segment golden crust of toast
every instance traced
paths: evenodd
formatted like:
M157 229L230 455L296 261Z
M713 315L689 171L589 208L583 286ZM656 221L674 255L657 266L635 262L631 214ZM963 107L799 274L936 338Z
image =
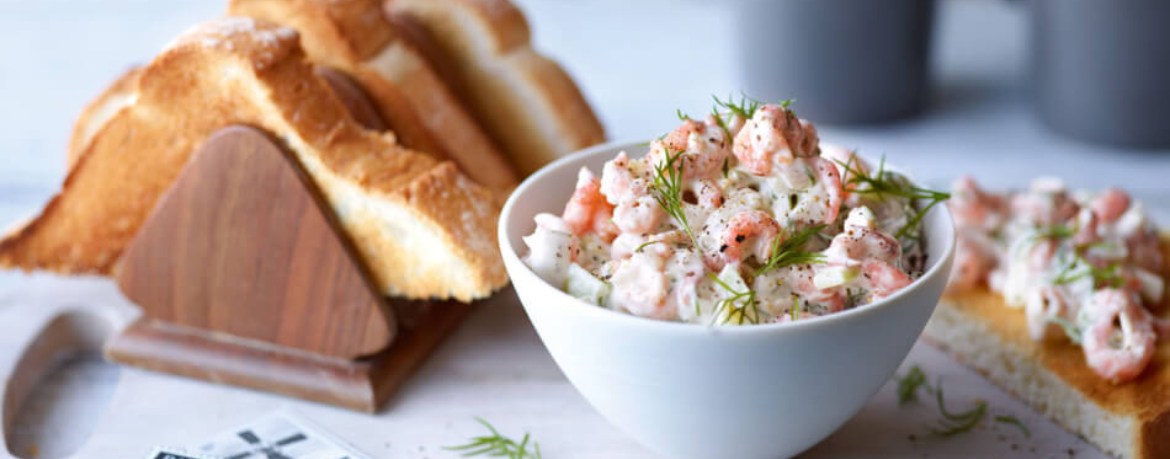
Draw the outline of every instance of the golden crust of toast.
M417 298L454 298L466 301L486 296L507 282L494 238L498 210L489 192L462 176L453 165L398 146L391 135L361 129L303 55L295 30L248 18L225 18L204 23L183 34L138 76L138 100L105 123L66 179L62 189L32 222L0 242L0 265L72 273L111 274L121 253L203 140L216 130L233 125L248 125L265 130L292 152L322 192L368 267L376 284L384 293Z
M1099 376L1087 366L1081 346L1062 338L1038 342L1031 339L1023 310L1008 308L1000 295L985 288L945 296L939 306L943 313L955 313L964 320L979 324L989 333L993 333L998 346L1009 347L1013 353L1025 355L1054 376L1077 395L1117 419L1133 422L1131 446L1132 452L1111 451L1137 459L1170 458L1170 342L1160 339L1153 358L1144 372L1132 381L1116 384ZM955 343L942 341L928 329L926 338L933 343L958 355L985 375L994 375L1002 371L1021 372L1021 368L986 368L973 362L972 354L983 350L970 348L957 348ZM1008 382L994 381L1032 404L1038 405ZM1170 295L1164 295L1162 304L1154 309L1155 313L1163 315L1170 311ZM1075 432L1100 445L1106 442L1094 437L1102 432ZM1162 251L1170 258L1170 233L1163 235ZM1075 421L1057 417L1056 422L1076 431ZM1163 279L1170 280L1170 263L1161 272ZM1037 406L1042 411L1051 411L1051 406Z
M136 66L129 69L120 76L96 98L87 105L82 111L75 122L68 147L67 156L67 169L73 167L101 126L116 114L118 110L133 103L137 86L137 80L141 72L141 67Z
M233 0L229 5L229 14L271 21L299 30L305 51L313 62L342 71L356 80L379 109L380 114L404 146L432 154L441 159L452 159L472 179L494 191L502 199L518 184L518 178L504 155L464 108L457 98L411 43L403 37L386 17L378 0Z
M457 91L467 100L478 118L505 149L522 174L528 174L560 156L606 140L604 130L577 86L559 65L536 52L531 46L529 27L522 13L508 0L386 0L385 7L395 21L417 25L436 45L443 55L435 57L451 64Z

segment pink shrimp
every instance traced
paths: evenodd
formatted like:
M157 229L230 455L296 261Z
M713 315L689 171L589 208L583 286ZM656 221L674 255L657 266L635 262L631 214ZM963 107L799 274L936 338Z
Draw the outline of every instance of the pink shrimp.
M1071 321L1071 312L1068 304L1058 288L1051 286L1046 286L1038 289L1031 290L1025 301L1025 310L1029 331L1033 339L1039 341L1049 336L1060 334L1059 326L1052 319L1062 319Z
M1129 253L1132 258L1133 263L1137 266L1152 272L1161 272L1164 262L1160 239L1156 231L1149 228L1141 228L1128 237L1125 241Z
M1132 293L1114 289L1104 289L1096 292L1085 306L1089 315L1093 320L1092 324L1083 331L1082 345L1089 367L1102 377L1115 382L1123 382L1137 377L1144 369L1153 356L1156 337L1152 317L1138 302ZM1122 333L1118 343L1117 336L1118 332ZM1120 329L1115 326L1115 322L1119 323Z
M677 317L677 308L667 308L667 300L670 293L670 282L664 271L664 266L670 250L660 244L651 244L618 265L611 278L613 289L611 293L611 301L621 306L634 315L664 320L671 320Z
M712 209L722 206L724 201L723 192L719 185L710 180L703 180L698 182L699 188L697 192L697 204L705 208Z
M839 213L846 194L843 188L841 176L839 174L836 165L830 161L819 157L814 157L808 159L817 172L819 179L816 186L821 187L825 195L825 199L826 210L821 222L827 224L832 224L836 219Z
M1109 223L1117 221L1129 208L1131 204L1131 197L1125 192L1116 188L1108 188L1092 200L1089 205L1092 211L1098 215L1102 222Z
M995 258L987 253L983 248L964 237L958 237L956 247L953 268L948 282L947 291L951 293L963 292L972 289L984 281L995 264Z
M644 196L622 202L614 208L613 222L622 232L643 233L652 231L660 224L665 214L663 210L651 196Z
M856 226L846 226L845 230L834 237L826 253L830 259L843 260L862 260L873 259L892 264L901 258L901 246L895 239L878 231L864 227Z
M659 272L644 272L627 284L637 288L616 288L612 293L617 303L621 305L632 314L637 316L653 318L661 320L673 320L677 315L677 309L667 307L667 299L669 292L669 283L667 277Z
M857 183L849 183L855 176L854 172L865 174L869 174L869 168L867 163L853 151L847 149L839 146L826 144L821 146L821 157L826 159L832 164L836 165L840 173L840 180L843 185L843 196L848 199L849 193L856 189Z
M1098 213L1087 208L1082 208L1077 215L1075 227L1076 231L1073 235L1072 239L1074 244L1078 246L1084 246L1101 241L1101 237L1099 233L1099 223L1101 220Z
M1050 240L1045 239L1037 242L1027 253L1028 267L1037 273L1045 270L1052 264L1056 252L1057 244Z
M953 183L951 198L948 202L948 206L955 218L956 227L992 228L1003 219L1003 214L1006 209L1006 203L1001 196L985 192L978 185L971 176L962 176Z
M816 273L823 266L803 265L795 265L787 267L796 279L794 290L801 295L803 299L814 304L824 305L829 312L838 312L844 309L848 300L840 289L821 289L817 288L814 281Z
M785 173L797 175L807 180L810 175L814 177L810 186L797 195L796 203L787 213L785 217L786 223L793 223L805 226L810 226L818 223L831 224L837 219L845 197L840 176L835 164L826 159L819 157L798 158L798 160L780 170Z
M648 158L650 164L662 165L666 158L666 149L672 154L680 154L678 162L682 168L682 175L684 179L707 177L719 171L731 155L729 143L723 130L712 119L706 122L687 120L677 128L660 141L653 142Z
M870 259L862 262L862 273L872 292L874 300L879 300L887 297L904 288L913 282L909 275L889 263L875 259Z
M625 152L621 152L612 160L605 164L600 182L600 192L612 206L612 222L621 232L634 233L650 232L656 228L664 215L660 207L652 197L644 179L636 176L630 169L630 161Z
M674 320L678 318L681 307L691 307L696 299L695 287L706 272L700 255L688 250L675 251L665 244L652 244L646 246L642 251L635 254L618 268L611 280L621 279L613 282L614 288L612 294L616 300L632 314L662 320ZM666 271L681 273L676 282L672 282ZM662 240L666 241L680 238L680 234L668 235Z
M627 155L623 150L615 158L604 165L600 182L600 191L610 204L616 205L625 200L648 194L648 190L643 180L636 178L629 168L630 161Z
M1074 217L1079 212L1079 206L1066 190L1058 188L1056 184L1041 183L1035 185L1028 191L1013 195L1010 200L1011 212L1024 217L1033 224L1040 225L1050 225L1063 223Z
M600 181L585 167L579 172L577 187L565 208L562 218L575 235L579 236L587 233L594 232L608 241L613 239L619 232L612 222L613 212L613 206L608 203L600 192Z
M780 236L781 228L777 222L765 212L757 210L750 210L736 214L729 222L721 238L722 245L719 249L719 253L722 257L720 267L726 263L733 263L737 264L754 255L761 263L769 258L771 249L775 239ZM746 247L747 253L743 253Z
M751 120L747 121L735 138L733 146L733 153L747 171L758 176L769 175L775 163L790 164L797 158L815 156L818 143L817 133L812 124L802 120L798 120L792 112L779 105L768 104L757 109Z

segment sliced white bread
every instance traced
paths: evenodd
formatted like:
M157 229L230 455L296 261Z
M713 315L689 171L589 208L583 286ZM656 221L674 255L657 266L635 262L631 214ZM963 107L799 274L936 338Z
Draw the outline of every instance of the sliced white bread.
M606 137L599 121L575 84L559 65L543 56L531 47L529 27L522 13L508 0L389 0L384 5L394 21L422 31L436 46L446 67L450 68L456 89L468 102L479 120L501 144L521 173L526 175L560 156L603 141Z
M359 125L305 57L294 30L263 21L236 17L209 21L185 33L144 69L137 79L137 100L120 110L98 130L65 181L62 189L32 222L0 241L0 266L52 270L67 273L112 273L121 254L202 141L215 131L231 125L248 125L268 132L292 153L316 184L369 269L375 284L386 294L417 298L453 298L465 301L485 297L507 282L494 236L499 211L490 192L460 173L455 165L396 145L393 135L369 131Z
M67 158L67 168L72 168L76 163L98 130L121 109L133 104L137 96L136 91L138 77L141 72L141 67L132 67L115 80L111 85L85 107L79 115L75 123L68 147Z
M505 155L464 108L461 102L414 45L402 35L386 17L379 0L231 0L228 9L229 15L254 17L294 28L300 32L302 44L311 62L341 71L356 80L377 107L382 118L405 147L431 154L440 159L451 159L471 178L503 198L518 184L518 177Z

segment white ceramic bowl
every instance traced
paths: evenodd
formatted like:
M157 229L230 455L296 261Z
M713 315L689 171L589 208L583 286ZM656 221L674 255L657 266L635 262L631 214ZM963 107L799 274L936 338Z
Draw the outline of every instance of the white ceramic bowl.
M577 300L543 281L520 260L527 249L520 239L534 230L533 216L541 212L560 213L572 193L578 170L585 165L600 174L603 164L624 149L634 158L645 154L647 147L631 143L595 146L552 163L528 178L513 194L503 209L498 234L506 268L527 314L557 364L580 393L612 423L649 448L672 458L783 458L793 456L822 440L855 414L892 375L918 337L942 293L953 256L954 230L946 206L936 206L924 219L930 268L917 282L883 301L835 314L789 323L720 328L647 319L605 309Z

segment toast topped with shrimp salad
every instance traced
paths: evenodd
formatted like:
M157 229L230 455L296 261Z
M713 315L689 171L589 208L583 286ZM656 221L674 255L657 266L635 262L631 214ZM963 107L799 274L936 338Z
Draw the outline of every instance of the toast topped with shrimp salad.
M947 198L945 194L917 188L901 175L864 160L849 150L821 143L813 124L797 118L787 103L762 104L744 99L739 104L719 100L705 121L682 116L680 127L651 143L647 156L633 159L624 152L605 164L600 177L582 168L575 190L561 215L539 214L534 233L524 238L529 250L524 260L543 279L586 301L642 317L722 326L796 321L859 307L882 299L908 286L923 273L926 257L919 224L930 207Z
M950 204L957 228L957 250L949 289L927 327L923 338L947 351L1071 431L1118 458L1151 459L1170 457L1170 328L1162 315L1170 306L1163 287L1170 272L1164 260L1170 256L1170 236L1160 232L1137 201L1119 189L1090 192L1071 192L1058 179L1036 179L1027 190L995 194L982 189L969 177L955 181Z

